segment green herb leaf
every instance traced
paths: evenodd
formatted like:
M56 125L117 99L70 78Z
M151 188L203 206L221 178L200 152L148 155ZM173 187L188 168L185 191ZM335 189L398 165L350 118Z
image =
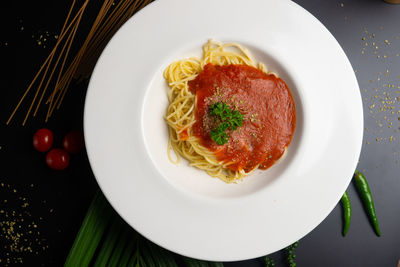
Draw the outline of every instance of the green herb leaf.
M229 130L234 131L243 124L243 115L239 111L235 110L231 110L227 104L220 102L218 102L211 105L209 110L209 114L216 117L219 124L217 128L213 129L210 133L211 137L218 145L222 145L227 143L229 137L226 131Z

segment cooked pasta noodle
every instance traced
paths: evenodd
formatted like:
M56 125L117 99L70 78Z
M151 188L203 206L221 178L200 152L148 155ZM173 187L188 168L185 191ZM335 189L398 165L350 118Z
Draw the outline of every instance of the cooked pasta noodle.
M189 81L194 80L203 69L206 64L210 63L221 66L235 64L242 64L258 68L266 73L267 69L262 63L256 64L251 57L249 52L243 47L236 43L228 43L224 44L210 39L203 47L203 56L201 59L197 58L190 58L181 60L174 62L167 67L164 72L164 76L168 83L170 88L168 94L169 104L165 118L169 128L168 157L171 162L178 164L183 156L190 162L190 165L206 171L210 175L229 183L239 179L248 174L244 170L234 171L227 168L228 163L219 162L213 152L202 146L193 134L191 126L195 123L194 111L196 104L196 100L195 96L189 89ZM172 149L176 155L176 161L171 154Z

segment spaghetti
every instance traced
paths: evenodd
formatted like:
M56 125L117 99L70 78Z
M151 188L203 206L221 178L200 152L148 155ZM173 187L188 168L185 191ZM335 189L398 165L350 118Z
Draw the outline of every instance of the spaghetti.
M164 72L164 76L170 87L168 94L169 104L165 118L169 128L168 156L171 162L178 164L183 156L193 166L206 171L209 175L219 178L228 183L233 182L247 175L258 167L265 169L269 167L282 156L292 137L295 125L295 117L294 102L289 90L284 82L274 74L268 74L266 67L261 63L257 64L251 57L247 49L235 43L228 43L224 44L210 39L203 47L203 59L191 58L176 61L169 65ZM210 107L221 102L229 109L230 108L243 116L243 125L236 130L228 130L229 139L226 144L217 143L211 137L212 128L215 128L215 119L209 113ZM176 155L175 161L171 154L172 149Z
M34 77L17 104L6 123L8 125L11 121L25 99L29 98L29 94L34 85L38 84L22 124L25 125L34 108L33 116L35 117L46 96L48 98L45 102L48 106L47 112L45 120L47 122L56 109L59 109L73 79L83 80L89 77L100 54L107 43L119 28L136 12L151 2L151 0L122 0L118 1L110 0L104 0L83 43L76 54L71 58L70 51L73 43L76 43L75 37L79 27L80 23L89 4L90 0L81 1L81 5L76 12L77 1L73 0L62 28L58 36L56 44Z

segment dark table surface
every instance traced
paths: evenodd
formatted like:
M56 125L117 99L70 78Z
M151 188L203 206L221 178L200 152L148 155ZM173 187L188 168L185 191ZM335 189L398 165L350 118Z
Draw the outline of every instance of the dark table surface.
M0 266L22 264L30 266L59 266L63 263L97 186L84 151L73 157L69 168L62 172L50 170L45 163L45 155L35 151L32 146L32 135L38 129L45 126L55 132L55 143L59 145L64 134L73 129L82 130L82 116L86 87L84 83L72 85L60 110L45 124L43 118L45 113L41 112L23 127L21 123L25 113L19 112L9 126L5 124L10 114L55 42L70 3L65 1L27 1L2 8L2 33L0 40L2 66L2 91L6 93L1 98L0 127L0 241ZM350 231L345 238L341 236L342 216L339 204L322 223L301 240L296 252L298 266L396 266L400 256L400 61L400 5L391 5L379 0L324 1L320 0L295 0L299 4L320 20L336 38L348 56L356 74L363 100L365 130L362 150L358 167L368 178L373 195L382 233L381 238L375 235L352 183L347 190L352 201L353 215ZM254 260L225 264L229 266L263 266L262 260ZM270 256L276 260L277 266L285 266L284 255L281 250ZM26 111L28 107L27 103L21 110Z

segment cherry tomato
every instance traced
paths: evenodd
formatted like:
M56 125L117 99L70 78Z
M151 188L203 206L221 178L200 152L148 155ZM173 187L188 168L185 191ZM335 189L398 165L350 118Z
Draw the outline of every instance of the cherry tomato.
M62 142L64 149L71 154L74 154L79 152L84 146L84 138L82 132L78 131L72 131L68 133L67 133Z
M40 129L34 134L33 139L33 145L35 149L41 152L45 152L49 150L52 147L54 138L52 131L48 129L44 128Z
M63 149L59 148L54 148L47 153L46 158L46 162L49 167L55 170L62 170L66 169L69 165L70 157L68 153L68 152Z

